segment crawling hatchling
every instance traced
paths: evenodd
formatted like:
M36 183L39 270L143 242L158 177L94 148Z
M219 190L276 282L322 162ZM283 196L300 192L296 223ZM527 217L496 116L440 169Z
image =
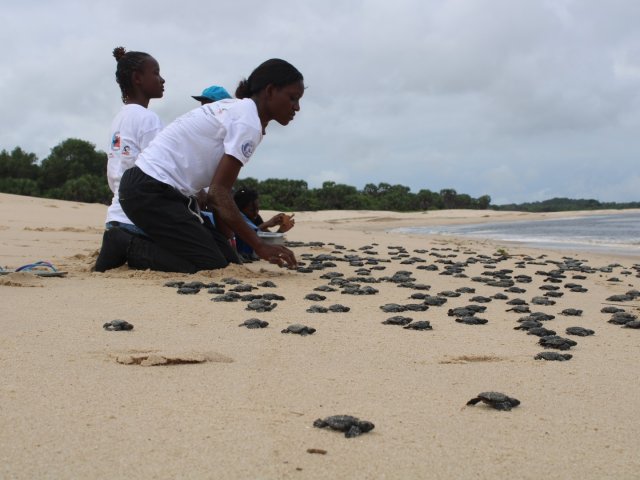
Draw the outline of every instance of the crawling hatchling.
M313 422L313 426L317 428L323 428L327 427L333 430L344 432L346 438L352 438L372 430L375 426L372 422L366 421L350 415L335 415L321 419L317 419Z
M508 411L522 403L519 400L499 392L482 392L475 397L468 401L466 405L475 405L480 402L482 402L495 409Z

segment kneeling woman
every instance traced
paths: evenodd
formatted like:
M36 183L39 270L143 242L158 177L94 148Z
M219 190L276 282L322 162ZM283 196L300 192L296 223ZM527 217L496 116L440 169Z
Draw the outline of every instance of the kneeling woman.
M242 167L246 164L261 141L268 123L272 120L286 126L300 109L299 101L304 92L303 75L285 60L271 59L258 66L247 79L239 83L235 99L228 99L202 106L180 117L166 127L138 157L134 166L123 174L119 191L120 202L125 213L150 239L134 236L118 229L111 229L108 255L114 268L128 262L130 268L189 273L226 267L229 263L240 263L237 254L227 239L235 231L249 243L259 257L282 266L295 267L297 263L294 254L286 247L264 243L243 219L232 197L232 187ZM207 206L215 215L216 227L201 217L196 196L208 186Z

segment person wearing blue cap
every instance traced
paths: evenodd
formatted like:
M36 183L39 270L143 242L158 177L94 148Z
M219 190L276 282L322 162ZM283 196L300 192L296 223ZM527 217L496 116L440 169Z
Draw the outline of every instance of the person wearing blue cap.
M220 86L214 85L204 89L201 95L192 97L203 105L215 102L221 100L225 99L232 98L226 89Z

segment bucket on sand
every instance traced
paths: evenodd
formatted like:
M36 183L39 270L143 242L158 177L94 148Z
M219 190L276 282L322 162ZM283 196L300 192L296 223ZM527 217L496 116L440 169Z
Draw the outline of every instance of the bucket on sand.
M285 234L277 232L271 232L257 231L257 235L266 243L274 245L283 245L285 241Z

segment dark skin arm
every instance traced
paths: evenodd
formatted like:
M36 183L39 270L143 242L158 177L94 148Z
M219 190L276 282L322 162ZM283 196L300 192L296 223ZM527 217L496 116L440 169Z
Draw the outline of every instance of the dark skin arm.
M297 261L293 252L284 246L267 244L258 237L254 230L250 228L244 220L235 203L231 194L233 185L237 179L242 165L237 159L232 156L225 154L220 161L210 185L207 200L207 205L215 214L217 219L229 229L241 236L243 240L251 246L259 257L272 263L291 268L297 268Z

